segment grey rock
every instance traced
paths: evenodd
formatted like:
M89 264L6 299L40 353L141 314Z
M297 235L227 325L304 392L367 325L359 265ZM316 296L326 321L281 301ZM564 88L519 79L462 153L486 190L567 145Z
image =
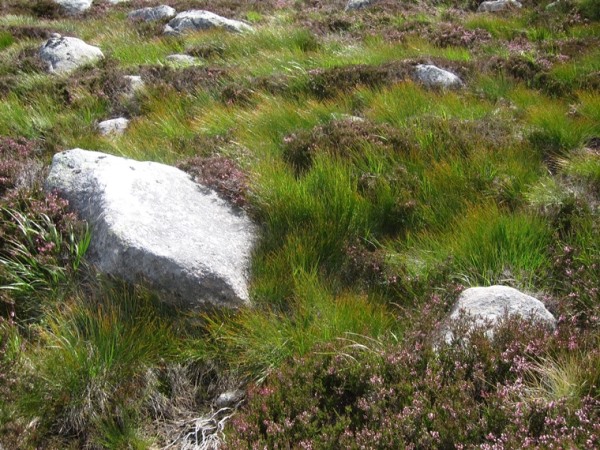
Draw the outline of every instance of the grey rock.
M439 68L433 65L426 65L420 64L415 67L415 76L417 80L428 86L432 86L448 88L459 87L463 86L463 83L459 77L451 72Z
M128 87L128 91L129 92L125 93L130 95L141 90L145 87L145 84L141 77L142 76L132 75L125 75L124 77L126 81L128 81L129 85Z
M165 26L164 31L167 34L176 35L186 31L195 31L216 28L222 28L234 32L244 32L253 30L251 26L243 22L231 19L228 19L208 11L202 10L190 10L178 14Z
M214 307L237 307L248 304L247 275L252 247L255 237L255 228L244 213L235 209L213 191L193 182L189 175L174 167L152 162L143 162L80 149L74 149L55 154L45 187L48 191L57 191L90 226L92 237L88 259L102 272L115 275L132 282L143 281L163 294L165 301L180 306L201 310Z
M225 408L233 406L239 402L244 398L244 391L240 390L234 390L232 391L228 391L221 394L216 398L215 402L215 406L219 408Z
M345 10L346 11L361 9L366 8L370 6L378 0L349 0L346 5Z
M456 321L463 313L474 319L474 325L485 325L489 323L492 328L488 333L491 338L493 334L493 328L503 317L516 315L529 320L542 323L552 327L556 326L556 319L545 307L543 303L537 299L521 292L511 287L497 285L488 287L475 287L467 289L460 295L449 316L450 321ZM452 334L446 331L446 341L451 340Z
M128 14L128 19L132 20L149 22L174 17L176 14L176 10L169 6L165 5L161 5L156 7L149 7L138 9L133 11Z
M480 4L477 10L479 12L496 12L512 8L521 8L522 4L515 0L495 0L491 1L485 1Z
M57 35L51 38L42 45L39 51L39 55L42 61L46 63L48 71L54 73L68 73L83 65L95 62L103 58L104 56L101 50L97 47L86 44L84 41L73 37L64 37Z
M172 63L180 65L191 65L200 63L201 61L200 59L186 54L173 54L166 56L166 60Z
M74 15L80 14L89 9L92 5L93 0L54 0L54 2L61 6L61 7L66 13Z
M129 123L128 119L121 117L119 118L111 119L103 121L98 124L98 129L101 134L106 136L109 135L114 135L123 134L127 128Z

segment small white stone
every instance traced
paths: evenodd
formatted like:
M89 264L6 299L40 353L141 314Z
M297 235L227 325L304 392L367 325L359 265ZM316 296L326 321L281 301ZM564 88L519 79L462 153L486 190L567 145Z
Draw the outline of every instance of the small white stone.
M127 128L129 123L128 119L122 117L99 122L98 127L99 133L105 136L110 135L116 135L123 134Z

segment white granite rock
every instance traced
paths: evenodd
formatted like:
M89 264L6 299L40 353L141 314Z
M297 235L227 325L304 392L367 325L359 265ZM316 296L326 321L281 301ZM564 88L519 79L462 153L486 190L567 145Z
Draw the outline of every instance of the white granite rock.
M102 52L98 47L92 46L79 39L72 37L64 37L56 34L43 44L39 51L39 55L42 61L46 63L49 72L58 73L67 73L72 71L83 65L95 62L105 57Z
M98 129L101 134L106 136L109 135L116 135L123 134L127 128L129 123L128 119L121 117L119 118L111 119L103 121L98 124Z
M133 11L128 14L128 19L148 22L153 21L174 17L176 14L176 10L169 6L165 5L161 5L156 7L149 7L138 9Z
M117 276L132 282L145 282L163 295L163 299L175 305L201 310L213 307L237 307L249 304L247 277L256 229L244 213L230 205L210 189L193 182L189 175L177 168L152 162L143 162L80 149L55 154L45 188L54 191L69 201L70 207L89 223L92 236L88 258L100 271Z
M194 31L205 30L215 28L222 28L234 32L244 32L253 30L251 26L243 22L231 19L228 19L208 11L202 10L190 10L178 14L165 26L164 33L176 35L186 31Z
M494 0L492 1L485 1L480 4L477 10L479 12L496 12L504 10L511 8L521 8L522 4L515 0Z
M428 86L442 87L447 88L459 87L463 86L463 83L459 77L451 72L439 68L433 65L426 65L420 64L415 67L415 76L417 80Z

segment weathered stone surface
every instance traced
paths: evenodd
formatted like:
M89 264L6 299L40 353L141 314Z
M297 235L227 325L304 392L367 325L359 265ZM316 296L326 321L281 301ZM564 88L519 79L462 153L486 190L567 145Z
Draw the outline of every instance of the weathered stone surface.
M138 9L133 11L128 14L128 19L133 20L150 22L173 17L176 15L176 10L169 6L165 5L161 5L156 7L149 7Z
M68 73L83 65L97 61L104 57L102 51L97 47L86 44L84 41L73 37L64 37L56 34L41 46L39 52L39 56L47 65L49 72L60 73Z
M127 128L129 123L128 119L122 117L118 118L103 121L98 124L98 129L100 134L104 135L119 134L123 134Z
M190 55L184 54L174 54L166 56L166 60L172 63L182 65L191 65L200 63L202 61L198 58Z
M228 19L208 11L202 10L192 10L181 12L166 25L164 31L167 34L179 34L186 31L193 31L204 30L214 28L222 28L234 32L244 32L253 30L251 26L243 22L231 19Z
M90 224L92 235L89 258L104 273L116 275L133 282L144 280L151 286L163 293L165 299L177 305L200 309L223 306L237 307L248 303L247 274L255 230L249 219L240 211L233 208L213 191L193 182L187 174L173 167L152 162L143 162L80 149L73 149L55 155L46 184L46 190L55 191L68 200L72 208Z
M346 11L361 9L366 8L370 6L378 0L349 0L345 8L345 12Z
M547 310L542 302L511 287L497 285L488 287L477 287L466 289L460 296L452 310L449 317L450 321L457 320L463 312L474 319L475 325L484 325L489 322L492 327L503 317L516 315L529 320L546 324L554 327L556 323L555 317ZM452 334L446 333L446 340L452 339Z
M73 14L73 15L82 13L91 7L93 2L92 0L54 0L54 2L61 6L61 8L65 10L68 14Z
M485 1L480 4L477 10L479 12L496 12L511 8L521 8L522 4L515 0L495 0L491 1Z
M415 76L417 80L428 86L432 86L449 88L460 87L464 84L458 76L448 71L439 68L433 65L426 65L420 64L415 67Z

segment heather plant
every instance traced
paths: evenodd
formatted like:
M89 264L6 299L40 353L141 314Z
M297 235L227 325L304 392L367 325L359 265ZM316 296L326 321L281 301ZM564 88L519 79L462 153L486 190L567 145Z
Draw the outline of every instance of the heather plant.
M296 359L271 376L266 384L251 387L248 393L248 405L233 420L227 437L226 448L250 447L257 444L272 447L307 448L401 448L413 446L452 448L475 446L490 448L502 444L525 448L549 445L579 445L589 449L598 444L596 424L598 397L589 396L586 388L577 394L579 402L574 404L563 396L558 398L526 396L536 390L524 381L538 372L539 366L534 362L554 346L551 333L547 330L514 319L506 321L497 331L493 340L489 340L481 329L471 329L467 344L455 334L456 341L431 346L435 337L427 327L435 324L444 303L432 298L434 305L428 319L421 316L414 327L403 335L402 341L372 341L352 335L320 350L309 358ZM545 384L551 368L547 368L539 381Z

